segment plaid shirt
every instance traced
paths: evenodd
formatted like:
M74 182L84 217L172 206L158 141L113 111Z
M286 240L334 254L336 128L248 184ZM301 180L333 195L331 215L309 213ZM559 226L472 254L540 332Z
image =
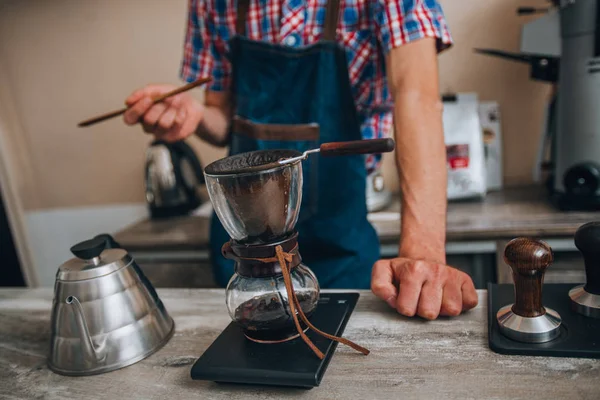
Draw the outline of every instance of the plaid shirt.
M340 18L337 31L337 39L347 50L348 68L353 94L361 122L361 131L364 138L384 137L390 132L392 123L392 98L388 89L385 68L385 55L390 49L424 37L436 37L438 52L451 46L451 37L445 22L442 9L437 0L345 0L340 3ZM188 23L184 46L184 56L180 73L184 81L192 81L201 76L212 76L213 80L207 89L215 91L227 90L231 82L231 67L225 55L228 49L227 41L235 34L237 0L189 0ZM327 0L252 0L248 13L246 34L249 39L298 47L314 43L321 38L324 25ZM380 163L380 157L368 156L366 169L370 172Z

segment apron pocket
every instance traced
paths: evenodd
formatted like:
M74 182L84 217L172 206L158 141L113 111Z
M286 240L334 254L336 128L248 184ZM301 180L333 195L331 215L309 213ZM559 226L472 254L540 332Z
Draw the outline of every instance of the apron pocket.
M236 115L233 119L233 124L232 131L241 134L252 139L263 141L292 142L305 142L318 143L319 139L319 126L317 123L297 124L282 124L258 123Z
M319 125L315 123L297 124L282 124L258 123L236 115L232 122L232 154L255 150L293 149L302 152L320 147ZM318 214L318 187L319 155L315 154L302 161L303 181L302 203L298 223L302 222Z

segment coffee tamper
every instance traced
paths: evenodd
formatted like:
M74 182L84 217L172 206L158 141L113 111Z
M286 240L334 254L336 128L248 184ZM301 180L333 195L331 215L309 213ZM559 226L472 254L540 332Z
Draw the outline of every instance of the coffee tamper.
M544 273L553 260L553 253L549 245L542 241L525 238L518 238L510 241L505 248L504 260L511 267L514 284L515 302L500 309L497 314L497 318L500 330L505 336L516 341L531 343L542 343L551 341L560 335L561 316L555 311L542 306L542 290Z
M576 246L582 254L584 258L586 277L586 284L575 287L569 291L569 296L571 300L571 305L573 310L583 315L594 318L600 318L600 222L591 222L581 226L576 232L574 241Z

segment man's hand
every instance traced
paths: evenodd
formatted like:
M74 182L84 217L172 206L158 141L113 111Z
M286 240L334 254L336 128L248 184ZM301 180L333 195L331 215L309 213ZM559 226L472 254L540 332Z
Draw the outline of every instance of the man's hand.
M130 107L123 117L126 124L131 125L141 123L145 132L152 134L157 138L170 142L182 140L195 133L204 113L204 108L202 104L187 93L183 93L173 96L153 105L151 100L155 97L177 88L171 85L149 85L132 93L126 100L126 105Z
M371 288L374 294L384 300L401 314L410 317L417 315L431 321L439 316L458 316L461 312L475 307L479 301L471 278L463 272L445 265L426 261L403 258L396 258L389 260L380 260L374 266L372 272Z

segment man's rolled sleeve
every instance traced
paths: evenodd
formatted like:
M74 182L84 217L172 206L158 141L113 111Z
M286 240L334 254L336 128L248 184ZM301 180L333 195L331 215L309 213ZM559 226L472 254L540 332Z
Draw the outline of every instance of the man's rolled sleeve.
M436 38L437 49L439 53L452 45L452 39L441 7L437 0L377 0L375 6L374 13L377 35L386 53L391 49L422 38L431 37Z
M207 85L207 89L213 91L223 91L228 90L230 83L230 64L226 56L226 41L219 33L215 26L214 19L214 13L208 1L196 0L189 0L188 15L188 20L184 44L183 58L180 70L180 77L187 82L191 82L203 77L210 76L213 80Z

